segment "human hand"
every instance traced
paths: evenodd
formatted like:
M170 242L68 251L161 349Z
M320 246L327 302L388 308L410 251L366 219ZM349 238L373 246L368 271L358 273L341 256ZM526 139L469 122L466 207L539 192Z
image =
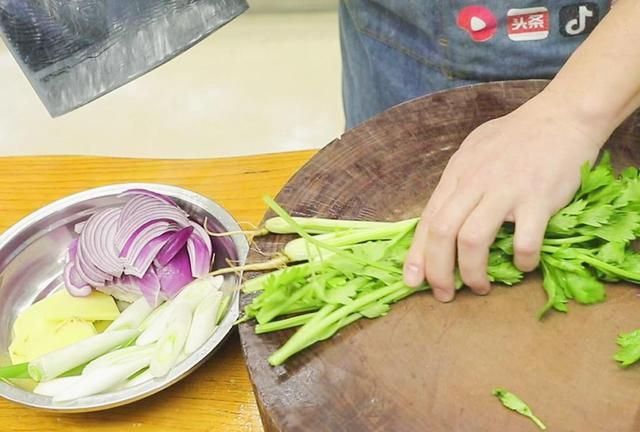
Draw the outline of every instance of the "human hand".
M531 271L537 267L544 234L549 218L572 198L580 183L580 167L587 161L594 162L601 147L611 131L601 125L581 121L579 116L553 96L543 92L511 113L481 125L468 136L447 164L439 183L425 207L404 267L404 280L410 286L417 286L426 279L436 298L444 302L454 299L454 268L457 262L463 282L478 294L487 294L490 288L487 272L489 248L504 221L515 222L514 248L515 264L521 271Z

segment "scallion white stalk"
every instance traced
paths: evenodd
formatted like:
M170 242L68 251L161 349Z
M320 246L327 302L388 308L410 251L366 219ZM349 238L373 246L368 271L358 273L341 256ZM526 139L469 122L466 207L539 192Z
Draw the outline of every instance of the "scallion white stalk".
M107 332L116 330L129 329L138 329L146 318L152 313L154 309L147 301L144 297L141 297L126 308L109 326L105 331Z
M69 376L67 377L61 377L53 379L49 381L40 383L34 388L33 392L40 395L47 396L54 396L64 391L71 386L75 385L80 379L80 376Z
M87 373L114 365L123 364L140 359L151 356L155 348L155 345L145 346L138 346L134 345L113 351L112 351L101 356L88 363L83 370L83 374Z
M149 355L123 364L115 364L90 371L81 375L79 380L63 392L56 394L53 398L53 403L68 402L83 397L89 396L101 393L116 387L130 376L149 365Z
M217 322L218 311L223 295L221 291L213 291L208 294L200 303L196 308L194 312L190 330L184 349L185 353L189 354L195 351L203 345L213 334L215 330Z
M176 363L179 356L182 352L188 336L192 320L193 308L188 301L181 301L174 304L171 311L169 322L166 329L159 340L152 355L150 365L151 374L155 377L160 377L165 376Z
M98 334L63 348L46 354L30 362L28 368L29 375L37 382L41 382L48 381L76 367L86 363L96 358L129 341L138 334L138 330L120 330L106 333Z
M154 377L151 372L150 369L146 369L146 370L137 375L128 381L124 384L123 388L130 388L147 382L153 379L154 379Z
M166 329L170 317L171 311L170 302L166 302L161 306L162 310L159 312L151 315L141 326L142 332L135 342L137 346L144 346L156 343Z

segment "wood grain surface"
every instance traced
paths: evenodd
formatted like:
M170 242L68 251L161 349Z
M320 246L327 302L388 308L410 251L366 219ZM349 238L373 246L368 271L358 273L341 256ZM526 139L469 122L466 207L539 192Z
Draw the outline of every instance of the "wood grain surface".
M124 182L156 182L181 186L206 195L224 206L239 221L258 223L265 209L260 197L266 193L275 195L288 178L309 159L314 152L297 152L254 157L191 161L179 160L147 160L81 157L20 157L0 158L0 233L22 217L56 199L91 187ZM0 430L5 431L199 431L250 432L263 430L240 349L237 335L235 331L225 345L207 363L181 382L155 395L137 403L103 412L84 414L60 414L37 411L0 399Z
M264 423L269 431L487 431L532 432L538 430L532 422L503 408L491 392L497 386L505 387L522 397L547 424L550 431L575 432L628 432L640 430L640 369L621 370L612 359L617 333L640 327L640 300L637 289L623 284L608 288L608 302L590 307L571 304L569 314L553 313L540 323L534 316L546 299L539 276L532 275L516 288L497 287L486 297L475 296L465 289L452 304L440 304L428 293L420 293L399 303L382 319L358 321L327 341L318 344L289 360L285 365L272 369L265 359L291 335L289 331L257 336L253 332L254 322L240 325L242 343ZM289 181L276 199L293 214L341 218L396 220L418 215L447 162L467 134L479 124L513 110L541 90L545 82L533 81L488 84L443 92L400 105L350 131L324 149ZM640 164L640 117L636 116L625 123L609 141L616 165ZM277 250L288 238L272 236L259 240L257 246L266 253Z

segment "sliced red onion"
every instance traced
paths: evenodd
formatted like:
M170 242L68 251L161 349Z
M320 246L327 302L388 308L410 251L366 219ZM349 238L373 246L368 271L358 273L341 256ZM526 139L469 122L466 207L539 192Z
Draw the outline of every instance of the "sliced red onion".
M71 242L69 246L68 252L69 254L68 260L71 261L75 261L76 256L77 254L77 250L79 238L74 238Z
M118 277L122 274L123 268L123 260L119 258L118 253L115 247L114 240L117 227L117 223L121 210L120 208L107 208L94 214L86 223L80 237L80 243L84 256L91 256L91 263L100 270L114 277Z
M187 249L190 260L190 267L192 275L197 278L204 276L209 272L211 259L211 254L208 253L205 243L199 238L193 235L192 234L187 243Z
M124 278L117 279L110 283L105 284L103 287L96 287L96 290L100 291L117 299L131 303L133 303L141 297L141 292L139 286L132 282L132 277L128 276L122 277Z
M139 243L144 245L136 257L134 262L130 265L125 265L124 274L139 277L143 277L159 252L171 238L174 232L166 232L145 243Z
M118 228L120 229L123 221L129 220L131 214L135 214L141 207L152 202L145 196L135 196L125 203L122 208L120 220L118 222Z
M75 269L74 263L70 260L65 266L63 274L63 278L67 291L72 295L78 297L88 296L91 293L92 289L90 285L86 284L78 274Z
M130 195L139 196L141 195L155 198L166 203L177 207L176 203L170 198L161 194L145 189L138 188L136 189L131 189L124 192L119 195L122 196L126 196Z
M171 221L162 219L150 221L140 226L129 238L120 251L119 256L122 257L130 256L139 253L140 247L140 243L150 238L154 238L159 235L172 230L171 227ZM134 248L134 252L130 250ZM175 229L177 230L177 225Z
M159 266L165 266L184 248L189 238L194 230L193 226L189 226L178 231L172 234L171 238L167 241L162 249L157 254L155 261Z
M83 254L82 245L78 242L76 250L75 262L74 263L75 269L83 280L92 286L102 286L109 277L109 275L101 271L91 263L87 261Z
M180 227L184 227L189 226L189 221L186 214L183 210L153 198L141 197L147 200L132 212L127 208L128 204L122 209L121 219L115 241L118 248L122 249L129 240L130 237L142 226L151 221L164 220L168 220L172 221Z
M211 238L207 232L202 226L197 223L190 221L190 225L194 228L194 235L200 239L204 244L206 248L209 255L213 254L212 253L212 247Z
M167 265L154 268L160 281L161 290L165 297L171 299L181 291L181 289L194 279L191 272L190 261L189 256L184 247L174 257Z
M177 231L178 226L164 222L158 222L158 223L150 225L140 234L132 245L126 257L124 257L124 273L134 275L140 277L145 273L148 266L155 258L155 254L146 265L141 265L146 262L146 258L142 261L137 260L151 241L162 236L163 243L155 249L156 254L170 237L162 235L171 234Z
M158 306L160 298L160 281L153 267L150 267L146 274L141 278L131 276L131 283L132 283L138 286L141 292L149 304L154 308Z
M190 222L194 229L194 230L187 243L187 249L190 258L192 275L197 278L206 275L210 270L210 266L212 255L212 246L210 237L202 227L196 223Z
M85 221L77 223L74 227L74 231L78 234L80 234L84 228L86 221Z
M157 305L160 298L173 297L195 277L204 276L210 271L213 256L211 239L203 227L189 220L188 215L170 199L154 192L143 190L130 190L121 195L131 197L124 205L99 211L86 221L77 224L75 228L80 236L69 245L69 253L63 276L69 292L75 295L88 295L93 287L124 301L135 301L142 294L151 305Z

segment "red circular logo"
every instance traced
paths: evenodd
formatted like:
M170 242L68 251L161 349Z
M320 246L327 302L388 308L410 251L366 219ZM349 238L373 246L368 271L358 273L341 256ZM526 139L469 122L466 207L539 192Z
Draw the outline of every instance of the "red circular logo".
M464 7L459 13L457 19L458 26L465 30L474 41L479 42L483 42L492 38L495 34L497 30L497 20L494 14L486 7L475 5Z

